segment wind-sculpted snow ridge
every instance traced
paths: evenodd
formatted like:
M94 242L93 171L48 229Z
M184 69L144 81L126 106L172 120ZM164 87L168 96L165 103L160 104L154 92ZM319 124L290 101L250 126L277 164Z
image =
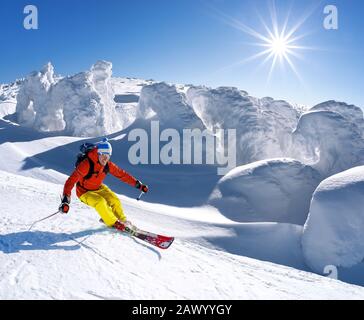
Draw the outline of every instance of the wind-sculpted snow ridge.
M308 218L304 228L302 239L302 244L303 252L306 262L314 271L322 274L326 266L331 266L349 268L354 266L362 262L364 258L364 217L363 213L364 203L364 166L359 166L330 177L322 182L314 193Z
M333 101L328 101L314 107L310 110L295 107L284 101L278 101L268 97L260 99L249 96L246 92L233 88L224 87L213 89L202 87L191 87L187 93L187 100L191 105L206 127L212 130L219 128L235 128L237 133L237 164L247 164L255 161L279 157L290 157L312 166L316 169L325 177L364 163L363 116L361 109L355 106Z
M351 122L339 113L330 111L309 111L302 115L293 134L293 145L292 156L297 159L303 162L311 165L320 172L323 177L327 177L355 166L364 164L364 141L360 129L356 122Z
M310 111L329 111L336 112L340 114L351 123L357 125L362 132L364 128L364 122L363 113L362 109L354 105L350 105L346 103L332 100L330 100L317 105L311 108Z
M268 158L283 157L288 154L287 149L290 145L291 133L296 126L299 116L299 112L285 101L276 101L271 98L258 99L250 96L247 93L236 88L222 87L215 89L210 89L203 87L191 87L187 93L188 101L207 128L211 130L218 129L227 129L232 128L236 129L238 139L237 144L237 162L241 165Z
M209 203L217 208L226 216L234 221L243 222L277 222L290 223L302 225L305 223L309 209L309 205L312 194L321 180L319 173L311 167L307 166L296 160L285 158L260 161L256 162L233 169L219 181L215 189L210 198Z
M169 126L169 127L177 129L192 128L197 128L201 129L205 127L202 122L188 103L185 94L177 89L176 85L170 85L161 81L160 83L155 83L144 87L140 93L139 108L140 116L146 118L155 115L157 120L159 120L161 125Z
M96 136L111 133L121 129L115 109L114 95L110 81L112 73L112 64L104 61L99 61L93 65L90 71L80 73L73 76L62 78L55 78L53 66L49 63L43 68L41 72L35 72L28 76L21 87L17 99L17 104L16 111L19 124L44 132L53 131L64 131L64 133L76 136Z

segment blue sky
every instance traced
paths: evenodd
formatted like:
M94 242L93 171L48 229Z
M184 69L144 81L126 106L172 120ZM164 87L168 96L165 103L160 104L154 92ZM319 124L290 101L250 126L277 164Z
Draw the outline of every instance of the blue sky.
M330 99L344 101L364 107L364 87L363 83L364 65L364 2L360 0L274 0L99 0L2 0L0 6L0 83L10 82L40 68L49 60L53 63L57 74L67 75L86 70L99 58L113 62L114 76L126 76L180 83L202 84L214 87L222 85L238 87L257 97L269 96L294 102L312 105ZM298 74L294 73L287 61L277 63L270 76L271 60L263 65L264 56L252 60L248 58L268 48L252 44L262 42L228 22L234 20L264 35L268 34L259 17L272 29L271 10L274 3L278 25L282 27L289 11L287 30L296 25L307 12L312 12L293 36L306 36L297 40L296 45L310 47L310 49L293 49L301 58L289 56ZM39 30L27 30L23 29L24 7L28 4L36 5L39 12ZM328 3L338 7L339 30L326 30L323 26L324 16L323 9ZM249 59L243 63L238 62Z

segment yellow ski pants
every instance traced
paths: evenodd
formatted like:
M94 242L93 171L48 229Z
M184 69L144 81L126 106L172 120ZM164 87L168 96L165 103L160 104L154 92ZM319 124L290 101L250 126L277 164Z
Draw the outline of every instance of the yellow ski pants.
M102 185L99 189L95 191L89 191L83 194L80 198L81 201L87 205L95 208L98 213L101 217L106 225L110 227L114 225L117 220L126 221L126 217L124 213L119 199L114 192L112 192L106 185Z

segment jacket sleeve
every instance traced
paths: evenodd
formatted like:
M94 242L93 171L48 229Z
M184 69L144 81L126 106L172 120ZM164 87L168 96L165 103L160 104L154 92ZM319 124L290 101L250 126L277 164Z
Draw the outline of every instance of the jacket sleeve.
M124 170L120 168L115 164L110 161L109 162L109 172L114 176L119 179L123 182L135 187L137 179L132 176Z
M89 170L90 164L89 166L89 161L86 159L80 163L73 172L67 180L64 186L63 195L65 195L69 197L71 197L71 193L73 188L75 184L85 176L86 176Z

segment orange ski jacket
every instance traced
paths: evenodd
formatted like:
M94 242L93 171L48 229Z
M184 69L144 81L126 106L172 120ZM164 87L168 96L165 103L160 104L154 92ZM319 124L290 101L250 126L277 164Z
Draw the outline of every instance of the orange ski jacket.
M78 165L74 171L67 180L64 186L63 194L71 198L71 192L75 184L77 184L76 191L77 196L80 197L85 193L89 191L95 191L99 189L102 183L106 176L106 174L104 171L105 166L103 166L99 163L98 158L97 147L88 153L88 158L93 162L94 166L94 171L92 175L89 179L83 179L87 175L90 169L89 159L85 159ZM135 187L137 180L132 176L112 162L110 160L108 163L109 169L109 173L124 182L134 187Z

